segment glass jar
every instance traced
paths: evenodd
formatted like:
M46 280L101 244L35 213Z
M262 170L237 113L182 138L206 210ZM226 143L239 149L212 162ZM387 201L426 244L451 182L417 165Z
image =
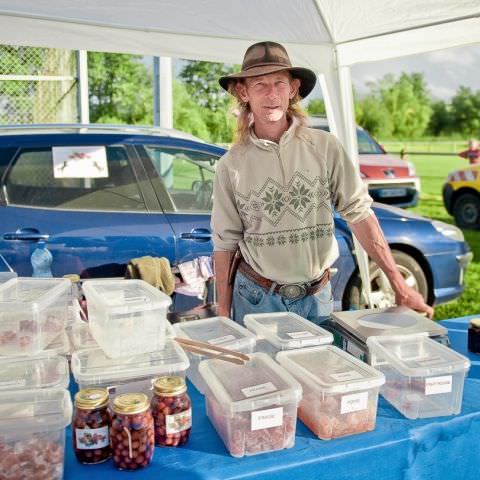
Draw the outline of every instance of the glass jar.
M468 331L468 351L475 353L480 354L480 318L475 318L470 320Z
M113 461L115 466L122 470L137 470L149 465L152 459L154 451L154 424L148 398L144 393L127 393L116 396L113 402L113 409L112 422L110 432L110 437L113 454Z
M73 427L72 435L74 452L77 458L81 463L88 464L93 464L100 463L111 457L112 453L110 446L109 430L111 418L108 405L109 401L109 395L107 390L102 388L81 389L75 396L74 402L75 406L72 423Z
M154 395L151 402L152 412L155 424L155 444L159 446L181 446L187 442L191 429L192 419L191 402L187 393L187 389L185 381L182 377L174 376L158 377L154 382Z

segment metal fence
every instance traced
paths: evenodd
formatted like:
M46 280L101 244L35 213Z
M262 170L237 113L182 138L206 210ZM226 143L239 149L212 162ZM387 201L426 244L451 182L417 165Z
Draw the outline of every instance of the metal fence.
M0 45L0 124L55 123L65 123L76 122L78 117L77 108L77 95L76 52L70 50Z

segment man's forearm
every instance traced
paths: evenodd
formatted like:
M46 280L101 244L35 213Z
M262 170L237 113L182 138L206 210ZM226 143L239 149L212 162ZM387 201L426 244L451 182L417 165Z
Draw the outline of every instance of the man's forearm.
M372 215L357 223L349 225L352 231L371 259L373 259L387 276L394 290L399 292L405 285L404 280L396 265L389 246L385 238L375 215Z
M218 315L230 317L230 313L232 298L232 293L233 289L228 280L229 272L232 259L235 252L225 251L214 251L214 257L216 284L218 299Z

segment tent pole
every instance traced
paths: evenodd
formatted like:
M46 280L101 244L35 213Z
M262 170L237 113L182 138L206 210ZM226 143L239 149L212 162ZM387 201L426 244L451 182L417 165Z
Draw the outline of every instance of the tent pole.
M154 108L154 125L166 128L173 128L173 95L172 72L172 59L169 57L154 57L154 69L153 94Z

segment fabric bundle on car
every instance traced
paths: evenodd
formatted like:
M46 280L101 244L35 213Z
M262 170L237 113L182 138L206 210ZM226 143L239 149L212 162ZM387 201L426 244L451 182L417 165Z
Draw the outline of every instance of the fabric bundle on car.
M171 270L170 262L167 258L163 257L144 256L142 257L131 259L127 267L125 278L132 279L140 279L145 281L170 296L174 291L175 287L175 277Z

